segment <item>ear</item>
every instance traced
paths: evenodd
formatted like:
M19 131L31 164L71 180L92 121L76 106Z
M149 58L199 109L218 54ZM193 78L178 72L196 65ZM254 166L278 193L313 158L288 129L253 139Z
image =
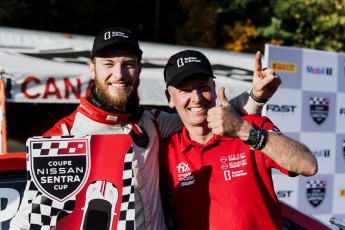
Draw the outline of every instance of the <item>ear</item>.
M95 71L95 64L92 62L90 62L89 65L89 69L92 79L95 79L96 72Z
M168 89L166 89L165 92L165 94L167 98L169 107L172 108L174 108L175 107L173 101L171 100L171 96Z

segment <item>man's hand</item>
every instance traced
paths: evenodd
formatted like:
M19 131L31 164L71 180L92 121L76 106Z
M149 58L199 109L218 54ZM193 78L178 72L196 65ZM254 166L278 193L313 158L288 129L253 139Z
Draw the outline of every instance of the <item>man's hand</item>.
M279 76L275 74L274 70L272 69L262 69L262 65L261 58L262 56L260 51L256 52L256 56L253 80L252 88L252 92L255 97L259 99L267 99L271 98L278 88L281 83L281 80Z
M237 137L238 133L241 128L244 121L238 114L234 108L230 104L225 95L225 88L221 87L218 92L218 98L221 102L221 106L215 107L208 110L208 116L207 118L208 126L214 134L220 135L228 137Z

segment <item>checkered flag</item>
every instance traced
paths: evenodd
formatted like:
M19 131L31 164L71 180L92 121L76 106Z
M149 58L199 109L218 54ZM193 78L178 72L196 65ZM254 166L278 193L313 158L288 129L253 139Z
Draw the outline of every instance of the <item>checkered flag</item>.
M34 183L30 178L31 178L29 170L27 172L28 178L29 188L27 192L28 194L28 202L30 213L29 211L29 216L30 230L51 230L55 229L57 218L59 214L62 215L65 213L69 213L73 211L75 203L75 197L73 197L69 200L65 202L61 202L55 201L45 196L39 191Z
M317 97L311 97L309 103L311 105L321 105L328 106L329 104L329 98Z
M133 148L131 148L127 153L125 157L124 165L123 178L123 187L122 200L118 225L117 229L135 230L135 222L134 191L134 176L132 166L132 162L134 153L133 152Z
M39 155L43 156L46 155L53 156L67 154L82 154L86 152L86 142L84 141L63 141L65 142L57 141L53 141L55 139L52 139L52 141L43 142L33 143L32 148L32 154L35 155Z
M311 181L307 181L306 188L325 188L327 183L325 180L309 180Z
M30 230L51 230L55 229L56 224L59 213L62 216L73 211L75 203L75 199L72 199L65 202L61 202L53 200L45 196L40 193L32 182L30 182L29 198L29 210L31 210L29 216Z

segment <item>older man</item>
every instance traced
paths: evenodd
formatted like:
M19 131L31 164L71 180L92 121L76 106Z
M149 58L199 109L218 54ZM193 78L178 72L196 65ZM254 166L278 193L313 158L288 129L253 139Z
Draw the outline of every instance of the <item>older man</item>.
M224 88L219 89L218 97L222 106L216 107L216 96L214 77L211 66L206 56L196 50L186 50L173 55L169 60L164 70L169 106L176 109L184 125L183 130L169 137L161 143L160 160L161 177L163 197L166 189L170 190L177 219L178 229L282 229L282 216L278 200L275 194L271 176L271 169L275 168L290 176L295 176L299 174L306 176L314 175L317 171L317 161L309 149L301 143L281 134L279 130L267 117L251 115L240 117L224 96ZM261 62L256 61L256 69L260 69ZM270 74L274 74L273 70L268 70Z

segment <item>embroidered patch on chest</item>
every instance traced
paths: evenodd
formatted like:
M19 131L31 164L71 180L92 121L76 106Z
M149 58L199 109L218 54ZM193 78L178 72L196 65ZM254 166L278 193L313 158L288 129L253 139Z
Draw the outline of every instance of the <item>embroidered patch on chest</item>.
M180 162L178 166L176 166L178 178L180 182L180 187L187 186L194 184L195 180L193 175L191 174L191 170L188 165L188 164L184 162Z
M226 156L221 156L220 159L220 168L223 172L224 178L227 182L233 178L245 176L247 175L247 172L244 166L248 165L247 164L246 154L247 153L243 152L242 153L234 154L230 154Z

